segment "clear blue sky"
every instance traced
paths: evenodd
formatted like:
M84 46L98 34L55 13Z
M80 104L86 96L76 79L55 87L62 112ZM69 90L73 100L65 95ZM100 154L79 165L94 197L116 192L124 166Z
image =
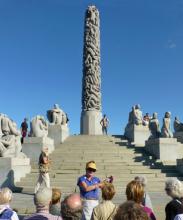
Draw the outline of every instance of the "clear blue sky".
M17 122L18 127L25 116L30 119L37 114L46 115L46 110L50 109L57 102L69 116L71 133L79 133L80 127L81 101L82 61L84 17L85 11L88 5L95 4L100 11L101 29L101 65L102 87L102 103L103 113L107 114L110 120L110 126L109 133L114 134L121 134L127 121L129 112L132 105L139 103L144 113L148 112L151 114L155 111L159 113L160 123L165 111L172 111L172 119L176 114L183 121L183 38L183 0L101 0L95 1L79 0L0 0L0 74L1 78L0 97L0 112L5 113Z

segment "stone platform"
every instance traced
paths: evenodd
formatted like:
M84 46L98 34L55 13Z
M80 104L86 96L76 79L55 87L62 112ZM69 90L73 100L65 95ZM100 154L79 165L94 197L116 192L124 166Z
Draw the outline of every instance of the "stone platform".
M145 146L145 142L150 136L150 131L148 127L149 126L137 125L133 124L135 125L131 125L127 127L125 131L125 135L128 139L129 141L134 143L137 146Z
M67 125L53 125L49 124L48 129L48 137L54 140L54 144L57 145L63 143L65 140L69 135L69 129Z
M156 159L160 159L162 161L166 161L175 162L176 164L176 160L182 158L183 156L183 144L179 143L176 138L158 138L154 139L148 139L150 140L146 141L145 150L155 157Z
M100 122L102 118L102 113L98 111L85 111L87 112L82 112L81 115L81 129L80 133L84 135L102 135L102 128L100 124Z
M49 148L48 149L48 152L49 154L53 152L54 148L54 142L51 138L45 137L26 137L22 146L22 150L27 156L27 157L31 159L31 162L36 161L34 162L38 162L39 156L41 152L41 150L45 147Z
M17 189L16 184L21 178L26 176L26 174L30 173L31 169L30 163L30 159L28 158L0 158L0 187L8 187L12 189L13 190Z
M179 142L183 143L183 132L182 131L180 132L176 132L173 134L174 138L176 138L178 142Z

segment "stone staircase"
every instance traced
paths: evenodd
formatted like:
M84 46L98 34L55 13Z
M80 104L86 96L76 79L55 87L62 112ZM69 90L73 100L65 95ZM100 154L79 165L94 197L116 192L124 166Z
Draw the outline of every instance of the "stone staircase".
M63 196L78 190L76 184L79 176L85 173L85 165L87 161L94 160L97 165L97 169L96 176L104 180L107 176L114 175L114 183L116 191L116 195L114 202L118 204L125 201L125 192L126 184L138 175L145 175L148 181L148 186L147 190L151 196L157 198L153 203L155 212L159 219L164 219L164 206L169 200L164 191L164 183L167 177L176 176L181 177L173 165L169 166L165 166L159 161L157 161L149 155L140 147L136 148L132 146L128 146L128 142L120 136L95 136L80 135L76 136L71 136L62 144L56 147L55 151L49 156L52 160L51 168L50 172L51 186L56 187L61 189ZM38 168L37 164L32 164L32 172L15 185L25 194L33 193L38 176ZM160 195L162 195L160 199L155 197Z

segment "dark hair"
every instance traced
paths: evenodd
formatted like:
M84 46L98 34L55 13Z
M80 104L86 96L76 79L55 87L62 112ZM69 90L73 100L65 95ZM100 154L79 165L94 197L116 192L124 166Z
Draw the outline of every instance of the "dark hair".
M147 214L140 205L136 203L133 201L128 201L122 204L118 207L117 212L114 217L114 220L150 220Z

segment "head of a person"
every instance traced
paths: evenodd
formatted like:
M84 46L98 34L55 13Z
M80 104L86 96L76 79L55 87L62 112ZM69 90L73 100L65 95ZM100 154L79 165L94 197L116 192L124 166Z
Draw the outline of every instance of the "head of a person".
M171 112L165 112L165 118L170 118L171 116Z
M127 184L126 189L126 194L127 200L131 200L135 202L140 204L142 202L144 195L144 188L141 183L134 180L133 180Z
M34 196L34 203L36 207L48 207L49 210L49 205L51 204L52 198L52 189L50 188L44 187L46 188L40 188L42 189L38 190Z
M61 199L61 193L60 189L56 188L52 188L52 202L51 202L53 205L59 203L60 203Z
M90 177L94 176L94 174L96 171L97 170L95 161L90 161L86 163L86 174L89 178Z
M111 183L105 182L103 187L102 188L102 198L105 200L112 200L116 192L115 191L114 185Z
M9 204L12 199L12 191L7 187L3 188L1 188L0 191L0 205L7 204Z
M176 115L175 120L179 120L178 115L177 117Z
M153 119L157 119L157 113L155 111L153 114Z
M59 104L54 104L54 109L59 109Z
M140 104L136 104L135 107L135 109L140 109L141 108Z
M179 198L183 197L183 186L181 182L176 178L170 178L166 180L165 185L165 190L167 194L168 195L173 198Z
M149 220L149 218L147 214L140 205L136 203L133 201L127 201L125 202L119 206L119 207L116 214L115 213L114 220Z
M133 179L136 181L140 183L140 185L141 183L143 187L146 187L147 183L147 180L145 176L137 176Z
M105 113L103 117L106 118L106 114Z
M83 206L82 207L82 202L81 198L79 194L74 193L69 195L62 201L61 206L61 213L63 220L80 220L82 216Z

